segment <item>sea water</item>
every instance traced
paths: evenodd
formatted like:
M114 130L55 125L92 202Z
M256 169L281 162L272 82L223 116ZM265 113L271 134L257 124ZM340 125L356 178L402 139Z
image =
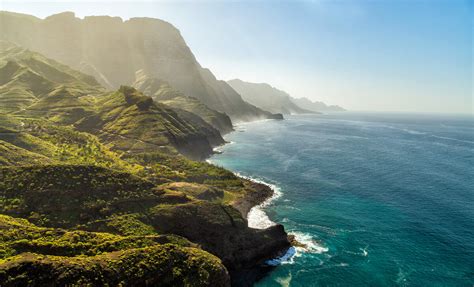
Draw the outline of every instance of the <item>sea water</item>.
M212 157L210 161L243 175L272 184L276 192L274 198L253 209L249 215L249 226L256 228L264 228L278 221L306 247L299 248L256 285L265 286L474 286L474 118L470 116L449 116L361 113L336 113L338 114L289 116L283 121L268 120L237 125L236 131L225 137L230 143L221 148L222 153Z

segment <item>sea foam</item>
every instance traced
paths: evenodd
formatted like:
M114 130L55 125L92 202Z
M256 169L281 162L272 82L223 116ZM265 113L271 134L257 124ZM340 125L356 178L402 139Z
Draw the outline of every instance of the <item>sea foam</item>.
M324 253L328 251L328 248L323 246L320 242L316 241L312 236L306 233L298 232L290 232L290 234L295 236L296 241L297 241L305 246L306 247L298 247L296 248L298 252L302 252L319 254Z
M258 183L263 184L269 187L273 190L273 195L260 204L255 206L251 208L247 215L248 226L252 228L259 229L265 229L272 226L277 224L275 222L271 221L267 214L265 213L264 208L270 205L273 201L282 196L281 190L278 186L264 181L260 179L255 178L242 175L238 173L234 173L238 176Z
M247 215L248 226L257 229L264 229L277 224L269 218L264 209L273 203L274 201L282 196L282 192L279 186L267 182L256 178L245 176L239 173L235 173L237 176L262 184L269 186L274 191L273 195L259 205L252 207ZM328 249L313 239L311 235L297 231L288 233L294 235L296 240L305 247L290 247L285 254L279 257L268 260L264 263L271 266L276 266L282 264L294 264L294 258L300 256L304 253L309 253L320 254L328 251Z

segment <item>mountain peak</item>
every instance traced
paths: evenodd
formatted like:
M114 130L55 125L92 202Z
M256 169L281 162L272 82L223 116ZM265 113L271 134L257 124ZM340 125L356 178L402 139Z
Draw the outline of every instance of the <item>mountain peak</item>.
M29 15L0 13L0 22L7 27L24 27L20 34L14 28L1 30L0 40L12 41L24 47L41 53L72 68L93 76L103 85L112 90L118 89L121 85L132 85L136 79L135 71L144 70L148 76L166 81L174 89L186 96L196 98L211 109L225 113L236 120L250 120L266 118L271 114L244 101L238 93L223 81L218 80L209 70L203 69L188 46L177 28L165 21L151 18L133 18L123 21L120 17L100 16L88 16L83 19L77 18L71 11L50 16L45 20L27 17Z
M66 20L76 19L75 13L71 11L66 11L60 13L51 15L45 18L45 20L50 20L48 21L55 20L63 20L68 19Z

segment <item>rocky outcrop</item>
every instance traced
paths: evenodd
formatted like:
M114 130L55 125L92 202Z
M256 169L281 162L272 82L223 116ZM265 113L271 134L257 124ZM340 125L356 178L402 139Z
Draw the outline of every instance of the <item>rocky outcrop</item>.
M256 206L262 203L273 195L274 191L267 185L260 183L252 181L246 181L246 183L249 186L248 191L242 198L236 201L231 205L235 208L242 214L242 216L246 218L248 213L252 207Z
M135 71L142 70L146 75L167 81L173 87L188 96L194 97L212 109L225 113L235 120L247 120L267 118L270 114L244 101L226 82L217 80L209 70L202 68L176 28L165 21L148 18L135 18L125 21L118 17L100 16L92 16L81 19L75 17L74 13L68 12L50 16L43 20L27 15L0 11L0 25L2 29L0 40L10 41L40 53L83 72L92 75L102 84L111 89L115 89L122 85L130 85L135 81Z
M280 224L264 230L248 228L246 221L237 210L229 206L225 206L203 201L204 202L191 202L175 206L159 206L154 209L150 219L154 227L163 233L171 233L183 236L199 244L207 251L219 257L230 271L256 266L286 248L290 246L284 229Z

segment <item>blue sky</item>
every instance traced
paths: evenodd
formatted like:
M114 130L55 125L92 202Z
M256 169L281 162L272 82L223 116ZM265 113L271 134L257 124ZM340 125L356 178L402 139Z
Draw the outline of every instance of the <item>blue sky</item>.
M353 1L348 0L330 1L158 1L137 2L117 1L83 1L29 2L0 0L0 9L32 14L42 18L61 11L74 11L78 17L106 14L125 18L141 16L154 17L166 20L178 27L202 66L210 68L218 78L226 80L236 78L253 82L266 82L289 93L295 97L305 97L341 105L352 110L462 113L473 113L473 49L472 45L473 11L473 1L449 0L390 0Z

